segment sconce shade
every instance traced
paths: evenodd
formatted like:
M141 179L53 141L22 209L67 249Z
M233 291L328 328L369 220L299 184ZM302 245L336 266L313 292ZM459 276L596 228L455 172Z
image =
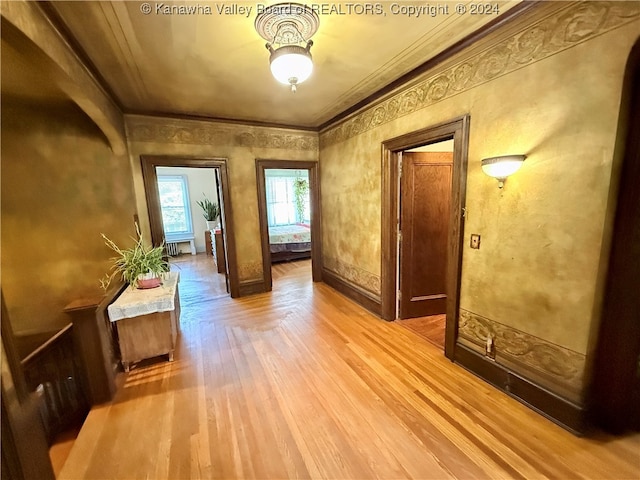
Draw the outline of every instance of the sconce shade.
M313 64L311 55L307 48L297 45L285 45L273 51L270 57L270 65L271 71L275 79L281 83L287 85L295 85L303 82L308 79L313 70Z
M525 155L508 155L504 156L501 156L482 159L482 168L485 174L498 179L504 179L519 170L526 157Z

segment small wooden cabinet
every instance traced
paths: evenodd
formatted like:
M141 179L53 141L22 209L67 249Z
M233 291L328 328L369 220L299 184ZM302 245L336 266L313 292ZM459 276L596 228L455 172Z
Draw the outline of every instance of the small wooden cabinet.
M208 256L212 256L213 254L212 238L211 231L209 230L205 230L205 241L206 255Z
M154 289L142 290L127 288L113 304L109 305L108 310L110 319L117 327L122 363L125 371L129 372L130 364L144 359L166 354L169 358L172 362L179 329L180 303L177 285L178 281L178 272L169 272L163 281L163 285Z
M217 269L217 273L226 273L223 236L220 229L215 230L205 230L205 237L206 255L212 255Z
M214 237L212 243L212 252L217 268L217 273L226 273L226 265L224 247L224 243L223 236L220 230L216 230L214 233Z

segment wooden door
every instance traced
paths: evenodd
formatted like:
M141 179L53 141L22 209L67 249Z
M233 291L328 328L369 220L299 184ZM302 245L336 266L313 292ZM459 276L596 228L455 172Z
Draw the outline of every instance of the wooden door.
M402 157L402 171L400 183L400 243L399 247L400 263L400 305L399 318L411 318L446 313L446 287L447 253L453 160L453 152L403 152Z

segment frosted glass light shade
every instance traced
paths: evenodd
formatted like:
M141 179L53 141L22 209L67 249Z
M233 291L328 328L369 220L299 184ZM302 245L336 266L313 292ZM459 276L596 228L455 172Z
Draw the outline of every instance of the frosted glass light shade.
M525 155L506 155L508 156L503 156L488 158L482 160L482 168L485 174L503 181L507 177L519 170L526 157Z
M295 85L303 82L309 78L313 70L313 64L311 55L307 49L297 45L287 45L277 49L271 54L270 61L270 65L271 71L275 79L286 85Z

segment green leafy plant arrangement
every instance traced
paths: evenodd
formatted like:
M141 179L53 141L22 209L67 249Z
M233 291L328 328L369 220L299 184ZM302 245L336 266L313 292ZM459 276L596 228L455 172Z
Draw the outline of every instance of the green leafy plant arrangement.
M205 194L205 199L195 202L202 208L203 212L203 217L208 221L215 221L219 217L220 213L220 208L218 204L215 204L208 199Z
M308 180L298 177L294 181L294 201L298 219L298 221L304 221L304 216L305 202L307 198L309 190L309 185Z
M115 276L120 275L123 280L127 282L135 289L138 285L138 276L149 273L155 276L160 277L162 273L169 271L169 264L163 259L164 247L164 243L156 247L148 247L144 245L143 237L138 225L136 224L137 239L131 237L135 242L133 247L126 249L122 249L104 234L100 234L104 240L106 245L114 251L117 255L111 258L113 264L111 268L112 272L100 280L101 287L106 290Z

